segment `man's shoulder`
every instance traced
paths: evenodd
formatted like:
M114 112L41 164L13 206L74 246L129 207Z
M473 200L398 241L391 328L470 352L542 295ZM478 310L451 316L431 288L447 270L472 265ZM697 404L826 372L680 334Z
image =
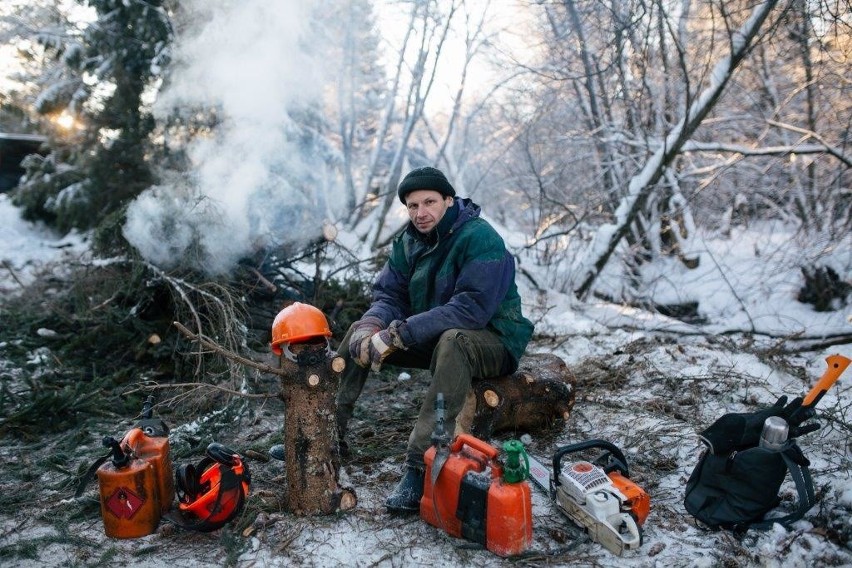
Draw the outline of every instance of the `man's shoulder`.
M493 226L486 220L481 217L476 217L470 219L461 226L460 230L464 232L468 237L481 238L486 238L490 240L498 240L502 243L502 239Z

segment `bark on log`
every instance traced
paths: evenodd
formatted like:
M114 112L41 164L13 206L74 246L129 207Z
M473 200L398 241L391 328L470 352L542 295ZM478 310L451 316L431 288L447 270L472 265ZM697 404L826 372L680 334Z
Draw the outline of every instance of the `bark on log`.
M335 415L335 395L344 361L328 351L326 344L290 345L291 351L297 355L298 363L281 357L282 379L282 397L285 403L284 438L286 490L282 504L286 511L299 515L320 515L349 510L355 507L357 500L353 489L339 487L339 443Z
M520 431L528 433L563 425L568 420L575 401L575 390L576 380L563 360L553 354L542 353L526 355L521 359L519 368L514 374L485 379L475 379L464 408L456 420L456 433L467 432L486 440L494 434L505 431Z

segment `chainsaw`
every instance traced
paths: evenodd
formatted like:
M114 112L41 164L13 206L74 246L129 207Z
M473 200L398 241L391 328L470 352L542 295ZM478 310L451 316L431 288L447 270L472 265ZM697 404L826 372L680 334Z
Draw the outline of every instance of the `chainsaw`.
M650 496L630 479L626 460L621 450L611 443L603 440L590 440L558 448L553 457L552 472L533 457L529 455L529 473L531 478L575 524L584 529L592 540L602 545L611 552L620 556L626 551L639 548L642 542L642 528L650 509ZM562 465L562 460L566 455L591 448L600 448L607 451L594 462L574 461Z

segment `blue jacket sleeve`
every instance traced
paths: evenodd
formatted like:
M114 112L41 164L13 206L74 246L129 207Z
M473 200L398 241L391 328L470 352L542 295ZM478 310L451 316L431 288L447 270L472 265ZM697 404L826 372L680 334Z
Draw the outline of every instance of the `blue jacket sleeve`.
M373 286L373 292L372 303L369 309L365 312L364 316L373 316L382 319L386 328L393 320L403 320L411 313L408 290L408 279L391 265L389 260L383 268Z
M488 251L492 254L478 254L464 264L458 274L452 294L448 302L422 313L410 316L400 328L400 334L405 345L426 343L436 339L447 329L484 329L495 314L515 277L514 258L507 252L500 241L501 254L494 256L494 250Z

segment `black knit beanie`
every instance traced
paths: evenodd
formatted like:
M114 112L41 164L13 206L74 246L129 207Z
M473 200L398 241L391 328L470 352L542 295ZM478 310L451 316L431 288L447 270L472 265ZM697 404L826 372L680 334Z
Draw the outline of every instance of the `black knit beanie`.
M398 187L398 195L401 202L405 205L405 198L408 193L417 190L432 190L437 191L446 197L454 197L456 193L454 189L445 176L440 170L427 166L412 169L404 178Z

